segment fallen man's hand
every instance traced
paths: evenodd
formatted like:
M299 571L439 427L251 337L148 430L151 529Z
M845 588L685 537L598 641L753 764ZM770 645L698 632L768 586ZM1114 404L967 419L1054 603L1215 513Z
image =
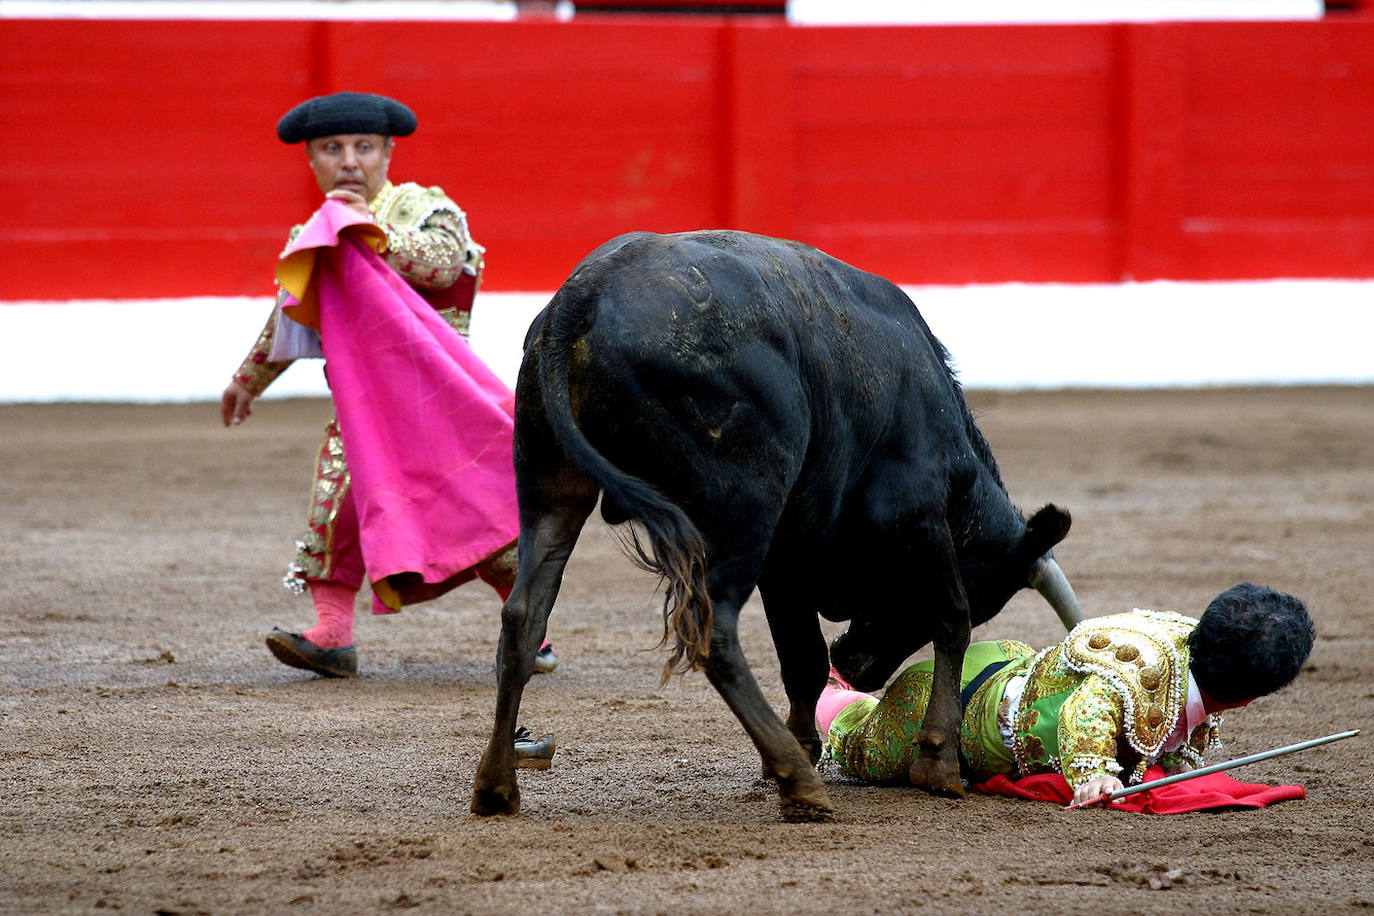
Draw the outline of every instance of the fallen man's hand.
M1093 779L1079 785L1074 790L1072 806L1085 806L1099 803L1105 805L1110 794L1123 788L1121 781L1115 777L1108 776Z

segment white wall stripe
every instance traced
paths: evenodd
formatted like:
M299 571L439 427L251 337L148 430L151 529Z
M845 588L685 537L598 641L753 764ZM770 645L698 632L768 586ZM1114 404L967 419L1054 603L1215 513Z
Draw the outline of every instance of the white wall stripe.
M962 381L971 389L1127 388L1232 385L1374 384L1374 281L1264 281L1236 283L1156 283L1113 285L1006 285L906 288L953 356ZM272 302L266 297L105 301L0 303L0 402L105 401L171 402L216 400L264 323ZM508 384L514 385L525 331L550 293L481 293L473 314L472 346ZM294 365L269 391L269 397L325 395L319 360Z

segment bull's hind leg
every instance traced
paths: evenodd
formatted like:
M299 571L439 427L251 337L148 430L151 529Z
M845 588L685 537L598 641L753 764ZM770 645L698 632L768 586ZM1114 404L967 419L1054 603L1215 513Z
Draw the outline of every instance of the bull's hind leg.
M514 736L523 689L532 675L535 653L545 635L548 618L558 592L564 569L584 523L595 504L596 491L584 482L575 497L563 491L557 499L549 492L550 502L543 512L523 512L525 501L522 494L522 529L519 542L519 571L511 593L502 610L502 628L498 650L498 692L492 733L477 770L470 810L481 815L518 813L520 800L514 765Z
M737 629L739 609L748 592L733 594L717 587L714 570L711 590L714 612L710 654L706 666L706 675L745 728L761 756L764 771L778 783L782 817L790 821L813 821L830 819L834 810L818 774L807 754L789 729L783 725L766 700L751 673L739 644Z

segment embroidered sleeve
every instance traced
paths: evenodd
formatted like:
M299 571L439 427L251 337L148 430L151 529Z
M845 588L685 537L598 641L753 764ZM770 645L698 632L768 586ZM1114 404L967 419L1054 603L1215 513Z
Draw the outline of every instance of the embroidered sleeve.
M280 376L292 361L269 361L275 327L276 313L275 309L269 315L267 322L249 353L233 376L234 380L241 384L255 397L260 396L276 378ZM279 301L283 294L279 294Z
M445 289L453 285L464 272L480 276L484 249L472 240L464 212L437 187L425 188L408 185L399 191L394 202L389 202L379 215L388 236L387 263L410 284L421 289Z
M1094 675L1088 677L1068 697L1061 708L1058 729L1061 772L1072 789L1094 778L1119 775L1122 769L1117 760L1118 738L1122 735L1125 716L1124 703L1120 695L1104 678Z

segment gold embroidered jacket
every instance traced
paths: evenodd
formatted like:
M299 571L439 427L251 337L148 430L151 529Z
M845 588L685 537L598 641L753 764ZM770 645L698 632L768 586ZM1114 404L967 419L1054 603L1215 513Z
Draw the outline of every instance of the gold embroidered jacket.
M483 267L483 247L475 243L470 234L465 213L438 187L424 187L412 182L395 185L387 181L368 205L375 219L386 231L388 240L387 263L411 285L422 292L448 289L465 275L480 278ZM233 378L257 397L291 364L289 360L272 361L270 357L275 327L276 308ZM464 336L467 331L467 314L446 316ZM291 230L290 239L294 239L302 228L298 225ZM276 300L279 307L283 295L280 291Z
M1059 771L1073 787L1095 778L1129 772L1123 781L1137 783L1150 763L1200 765L1204 751L1219 744L1220 715L1212 714L1194 729L1182 746L1164 754L1163 745L1183 717L1187 698L1188 654L1186 639L1198 621L1179 614L1137 610L1131 613L1094 618L1079 624L1062 642L1038 654L1032 663L1012 721L1013 751L1022 774Z

